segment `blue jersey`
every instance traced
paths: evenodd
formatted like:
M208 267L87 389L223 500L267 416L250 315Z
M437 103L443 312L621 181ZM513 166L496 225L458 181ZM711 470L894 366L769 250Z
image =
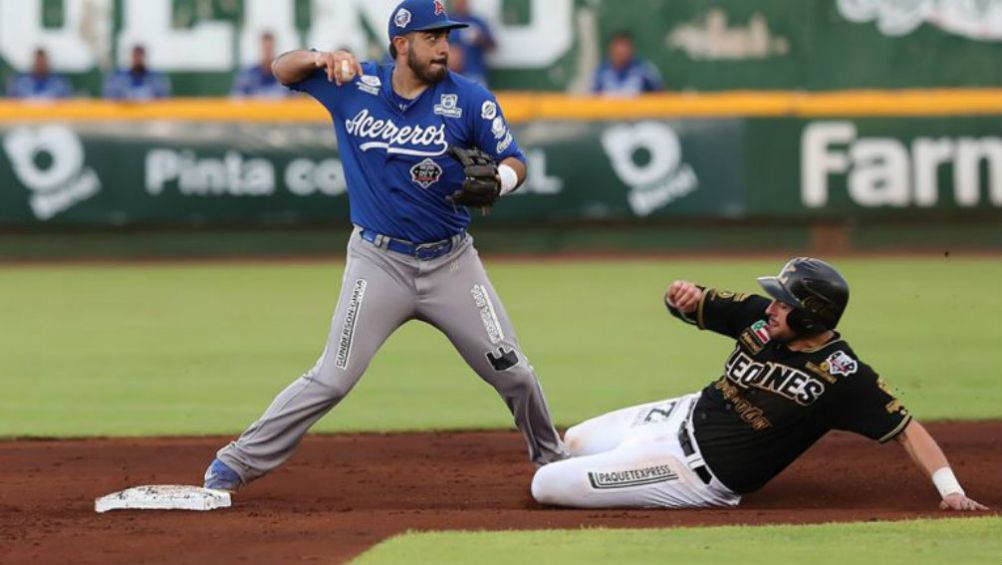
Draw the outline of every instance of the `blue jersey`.
M289 91L278 81L269 68L264 68L260 65L254 65L243 70L238 74L234 83L232 94L235 97L268 98L283 98L289 96Z
M605 61L595 72L592 92L610 95L623 96L632 96L647 92L655 92L663 90L662 80L657 68L648 62L635 58L629 65L622 69L617 69L612 66L609 61Z
M525 159L511 133L494 96L478 84L451 72L443 81L431 86L414 100L405 99L393 92L391 79L394 66L363 63L365 75L339 87L328 81L325 70L319 69L291 88L308 93L324 105L331 114L346 178L352 223L385 235L418 243L425 243L446 239L465 230L470 221L470 214L463 206L455 206L446 200L464 181L463 167L446 152L451 145L465 148L478 147L499 161L509 157Z
M128 69L122 69L115 72L106 79L103 90L103 96L108 99L121 100L148 100L168 97L170 93L170 82L166 75L148 70L140 73L134 73Z
M26 99L58 99L71 97L73 93L72 87L66 78L58 75L48 74L40 76L28 73L16 76L12 81L8 93L11 98Z

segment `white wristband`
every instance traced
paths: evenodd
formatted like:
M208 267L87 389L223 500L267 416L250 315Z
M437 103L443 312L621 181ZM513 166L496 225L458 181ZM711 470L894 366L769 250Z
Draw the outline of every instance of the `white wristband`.
M966 495L950 467L943 467L933 473L932 480L939 492L942 498L945 498L947 495L954 494Z
M498 166L498 172L501 183L501 188L500 195L505 195L515 190L518 185L518 176L515 170L510 166L506 164L502 164Z

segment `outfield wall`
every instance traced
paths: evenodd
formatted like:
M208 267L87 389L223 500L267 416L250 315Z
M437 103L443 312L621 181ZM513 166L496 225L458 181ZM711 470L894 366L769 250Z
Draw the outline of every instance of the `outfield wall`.
M524 187L481 223L493 227L560 222L574 224L697 221L782 221L835 224L858 220L947 222L1002 223L1002 90L820 93L742 92L700 96L662 95L627 101L520 94L503 95L501 101L530 163L530 177ZM346 222L348 205L341 163L325 111L311 101L302 99L279 103L188 100L139 105L79 102L56 105L0 104L0 227L33 229L47 227L315 225Z

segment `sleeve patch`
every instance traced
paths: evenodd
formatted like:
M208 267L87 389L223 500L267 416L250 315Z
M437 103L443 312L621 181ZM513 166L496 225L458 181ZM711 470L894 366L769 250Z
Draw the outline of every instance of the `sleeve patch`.
M498 111L496 103L490 100L483 101L481 108L481 115L482 119L490 121L494 119L498 115Z
M820 365L821 370L835 376L849 376L856 373L858 369L858 362L845 352L840 350L833 353L824 361Z
M767 328L767 324L765 320L761 320L756 322L740 334L738 340L752 355L756 355L763 350L766 344L768 344L771 338Z

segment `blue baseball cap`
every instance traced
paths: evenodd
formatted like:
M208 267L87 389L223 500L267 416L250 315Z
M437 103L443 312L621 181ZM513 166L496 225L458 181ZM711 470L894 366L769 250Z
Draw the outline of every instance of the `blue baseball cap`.
M443 0L404 0L392 12L388 26L388 34L391 42L394 37L405 35L412 32L439 30L448 30L469 27L468 24L455 21L450 19L445 7Z

